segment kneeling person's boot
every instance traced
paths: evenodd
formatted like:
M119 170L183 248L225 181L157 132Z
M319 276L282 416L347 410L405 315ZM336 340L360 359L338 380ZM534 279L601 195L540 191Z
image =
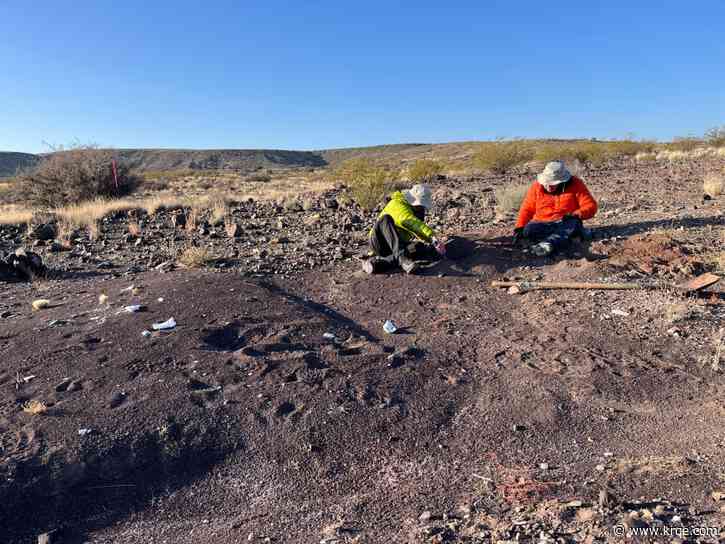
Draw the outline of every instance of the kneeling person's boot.
M419 268L419 266L417 262L407 257L404 256L399 258L399 264L400 266L406 274L415 274Z
M553 245L549 242L541 242L532 246L531 250L533 254L540 257L552 255L553 251Z
M362 269L365 273L370 275L382 272L384 271L386 263L378 257L372 257L363 261L362 265Z

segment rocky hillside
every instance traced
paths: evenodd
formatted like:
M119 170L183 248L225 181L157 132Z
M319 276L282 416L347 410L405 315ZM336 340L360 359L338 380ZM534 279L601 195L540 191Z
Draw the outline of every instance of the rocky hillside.
M326 162L319 153L302 151L268 150L184 150L162 149L119 149L118 154L128 163L131 168L142 171L155 170L198 169L239 169L251 171L259 168L274 167L316 167L325 166Z
M117 149L118 155L133 169L141 172L195 169L227 169L253 171L262 168L299 167L318 167L333 166L347 159L374 155L379 157L416 155L428 151L433 147L429 144L397 144L393 145L353 148L309 151L269 150L260 149L256 150L228 149L224 150L164 149ZM18 169L36 162L41 156L23 153L0 152L0 178L13 176Z
M38 159L38 156L26 153L12 152L4 152L0 151L0 178L9 177L15 175L18 170L35 163Z

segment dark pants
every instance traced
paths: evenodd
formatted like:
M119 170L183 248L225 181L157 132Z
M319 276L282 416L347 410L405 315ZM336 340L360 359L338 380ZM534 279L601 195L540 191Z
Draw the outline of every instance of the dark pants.
M581 220L575 217L568 217L558 221L546 222L531 222L526 225L523 232L523 236L532 243L545 242L551 243L554 250L559 251L566 249L569 245L572 238L579 237L585 238L586 231L583 227Z
M400 234L394 223L392 217L388 215L384 215L374 225L370 238L370 246L377 257L384 262L390 264L391 266L398 265L400 257L406 257L413 260L426 260L431 261L440 259L434 247L419 241L407 242L401 239Z

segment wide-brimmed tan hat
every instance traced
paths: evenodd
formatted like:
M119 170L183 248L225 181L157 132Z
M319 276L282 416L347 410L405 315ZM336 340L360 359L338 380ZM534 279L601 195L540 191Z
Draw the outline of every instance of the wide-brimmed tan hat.
M571 174L566 167L563 161L551 161L546 165L544 169L537 177L537 181L544 186L552 186L567 182L571 179Z
M421 184L416 184L408 190L404 190L403 193L409 204L413 206L422 206L429 210L432 206L432 191L427 185Z

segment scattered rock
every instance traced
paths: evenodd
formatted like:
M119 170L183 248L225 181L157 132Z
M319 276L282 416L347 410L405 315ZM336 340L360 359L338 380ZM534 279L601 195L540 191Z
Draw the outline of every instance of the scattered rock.
M115 391L111 396L108 403L109 408L115 408L119 406L124 402L126 397L125 393L120 391Z
M44 533L40 534L37 538L37 544L58 544L58 531L54 530Z
M72 382L71 378L65 378L59 383L55 386L55 391L58 392L63 392L67 390L69 386Z
M54 225L50 223L46 223L35 226L30 233L30 237L38 240L45 241L53 240L56 235L56 230Z

